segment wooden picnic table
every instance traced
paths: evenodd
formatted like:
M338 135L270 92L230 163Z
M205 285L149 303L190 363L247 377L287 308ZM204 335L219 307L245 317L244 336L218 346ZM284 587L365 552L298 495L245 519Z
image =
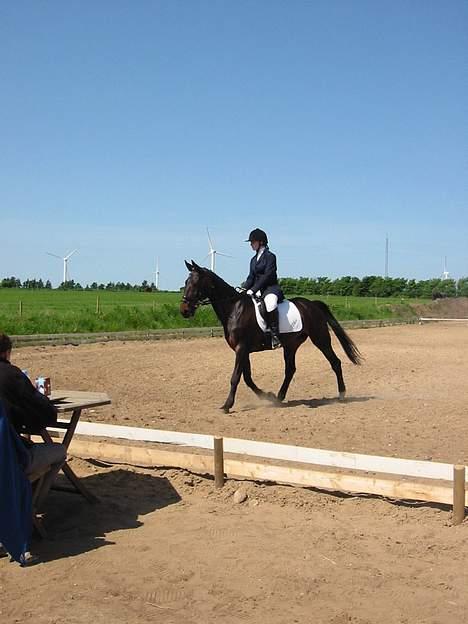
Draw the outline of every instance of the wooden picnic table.
M70 420L61 418L53 428L64 430L65 434L61 442L67 450L71 442L81 415L82 410L111 404L111 400L106 393L94 392L59 390L54 390L49 397L56 407L60 416L71 414ZM89 502L97 502L97 498L88 490L74 472L66 461L55 473L50 475L47 482L41 488L40 500L43 500L52 486L56 476L61 469L73 486L75 492L81 493ZM44 429L40 434L45 443L53 443L52 436L48 430Z

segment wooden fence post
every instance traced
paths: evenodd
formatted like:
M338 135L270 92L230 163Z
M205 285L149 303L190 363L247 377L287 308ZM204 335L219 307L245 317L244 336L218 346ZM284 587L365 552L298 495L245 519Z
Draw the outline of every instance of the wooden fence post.
M23 304L21 299L19 302L19 316L22 317L23 313Z
M453 508L452 525L458 525L463 522L465 515L465 466L459 465L454 465L453 482Z
M215 483L215 487L220 488L224 486L224 461L223 442L223 438L215 435L214 440L214 467Z
M100 312L100 302L99 295L97 295L96 302L96 314L99 314Z

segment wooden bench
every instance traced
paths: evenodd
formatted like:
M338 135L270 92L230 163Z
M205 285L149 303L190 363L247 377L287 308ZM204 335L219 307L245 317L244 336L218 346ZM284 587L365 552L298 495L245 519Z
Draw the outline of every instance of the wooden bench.
M38 511L37 507L42 488L46 475L50 473L52 469L51 464L27 476L28 479L32 485L32 516L33 526L41 538L45 538L47 535L43 525L42 518Z

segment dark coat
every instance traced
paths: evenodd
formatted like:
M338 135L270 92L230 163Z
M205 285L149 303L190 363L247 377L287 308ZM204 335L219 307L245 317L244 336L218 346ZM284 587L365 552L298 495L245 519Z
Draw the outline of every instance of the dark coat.
M0 357L0 398L6 410L7 416L18 433L26 433L37 434L47 426L54 426L57 421L57 410L47 397L41 394L19 368Z
M279 302L285 298L278 283L276 257L267 246L257 262L257 254L251 259L250 266L250 272L244 286L247 290L251 290L255 293L260 290L263 298L266 294L273 293L278 296Z
M23 563L25 552L29 550L29 546L32 530L32 497L31 484L25 475L24 470L28 467L30 459L29 454L24 446L20 437L15 432L7 416L4 406L0 400L0 490L1 494L0 515L0 541L14 560Z

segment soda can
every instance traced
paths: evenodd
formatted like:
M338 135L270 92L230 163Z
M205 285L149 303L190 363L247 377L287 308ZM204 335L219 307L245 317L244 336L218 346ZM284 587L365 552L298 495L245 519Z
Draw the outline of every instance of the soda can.
M43 377L37 377L35 381L35 384L36 388L40 393L45 395L45 378Z
M50 378L48 377L40 377L36 378L35 383L36 388L40 393L46 395L44 396L49 396L51 393L51 385Z

